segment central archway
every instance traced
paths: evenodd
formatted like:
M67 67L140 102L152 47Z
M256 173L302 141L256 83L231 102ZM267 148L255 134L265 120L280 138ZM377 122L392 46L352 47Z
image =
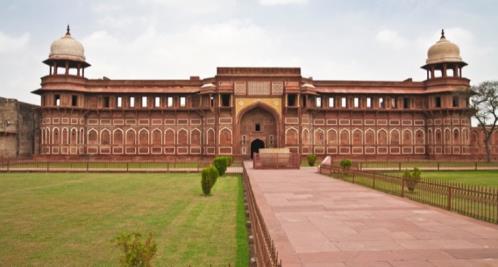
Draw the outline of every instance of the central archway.
M239 113L238 118L238 133L241 155L247 157L251 157L254 151L253 142L258 140L262 143L262 147L269 148L278 147L280 143L279 132L279 117L276 111L271 107L262 103L258 103L253 105L248 106Z
M259 139L255 139L255 140L251 142L251 158L253 158L254 153L259 153L259 149L260 149L265 147L265 143L261 140Z

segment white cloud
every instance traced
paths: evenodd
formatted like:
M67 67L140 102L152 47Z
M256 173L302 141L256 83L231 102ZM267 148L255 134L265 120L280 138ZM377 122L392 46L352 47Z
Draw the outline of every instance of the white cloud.
M290 58L291 52L287 53L279 36L269 33L263 28L249 21L237 20L232 20L221 23L213 24L196 24L183 31L172 33L159 32L155 26L149 26L138 36L130 40L106 31L97 31L82 40L86 52L86 56L92 66L88 71L89 76L100 76L104 75L117 78L149 78L153 79L176 78L184 78L190 75L199 75L210 76L214 75L216 66L256 66L285 65Z
M398 32L386 29L379 31L376 35L376 41L377 41L382 44L387 45L393 48L398 49L402 48L406 46L407 42L404 38L399 35Z
M307 4L308 2L308 0L259 0L259 3L262 5L269 6L280 5L299 4Z
M30 37L29 33L25 33L17 37L12 37L8 35L1 32L0 33L0 53L8 53L16 51L19 51L23 49L28 45L30 38Z

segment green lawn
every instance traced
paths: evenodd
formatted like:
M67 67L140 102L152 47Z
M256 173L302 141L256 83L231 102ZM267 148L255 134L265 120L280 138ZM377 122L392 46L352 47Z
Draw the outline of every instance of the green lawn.
M158 245L158 252L153 263L158 266L204 266L211 264L215 266L225 265L247 266L248 258L248 247L243 200L242 182L240 176L230 176L219 178L210 197L201 196L200 179L199 174L50 174L9 173L0 175L0 261L3 266L24 266L29 265L58 266L64 265L79 266L97 265L102 266L114 266L118 264L121 253L110 241L119 233L137 231L145 234L152 233Z
M422 172L422 182L418 183L413 192L409 191L406 185L402 194L402 180L393 176L401 176L401 173L387 173L391 176L377 175L372 175L372 173L358 173L354 175L343 175L339 173L332 174L332 177L341 179L388 193L408 198L416 201L451 210L462 214L489 222L498 223L498 211L496 189L491 187L498 187L498 171L451 171L445 172L442 171L438 172ZM445 180L467 184L467 186L453 186L450 198L448 183L444 183ZM485 188L474 186L476 185L486 186Z
M498 187L498 171L422 171L422 178L425 178L437 180L444 180L444 181L460 183L464 184L479 185ZM401 176L403 173L387 173L388 175L392 175Z

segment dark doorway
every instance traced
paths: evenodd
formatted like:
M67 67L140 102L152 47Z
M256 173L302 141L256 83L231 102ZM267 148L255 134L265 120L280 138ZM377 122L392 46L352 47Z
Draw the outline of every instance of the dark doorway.
M259 139L255 139L251 144L251 158L253 158L253 154L256 153L258 153L260 148L264 148L265 146L264 142L263 141Z

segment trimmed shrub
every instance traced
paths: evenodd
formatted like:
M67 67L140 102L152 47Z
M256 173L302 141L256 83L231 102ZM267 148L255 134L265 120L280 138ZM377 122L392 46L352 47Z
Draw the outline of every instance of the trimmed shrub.
M226 156L227 161L227 165L228 167L232 165L233 163L233 157L231 156Z
M218 175L219 177L218 170L212 165L202 170L201 175L201 187L204 195L210 195L212 187L213 187L217 180Z
M340 161L340 165L343 171L347 171L351 168L352 164L352 161L348 159L344 159Z
M223 176L225 173L228 166L228 161L227 157L217 157L213 160L213 164L216 168L218 170L219 176Z
M414 168L412 172L410 174L410 171L406 170L403 174L403 179L405 180L407 187L411 193L412 192L413 192L416 186L421 179L421 172L418 168Z
M307 156L307 161L309 166L314 166L317 158L315 154L311 154Z
M152 259L155 255L157 251L157 246L155 242L152 238L152 234L149 234L148 238L142 243L142 234L134 232L136 233L123 233L117 236L113 241L116 247L120 248L124 255L120 258L120 262L121 266L132 267L150 267Z

